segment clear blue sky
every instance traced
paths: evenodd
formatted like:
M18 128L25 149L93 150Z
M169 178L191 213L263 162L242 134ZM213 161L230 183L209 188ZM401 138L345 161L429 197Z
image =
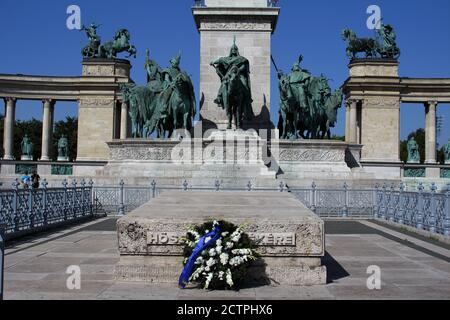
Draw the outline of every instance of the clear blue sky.
M99 32L104 40L111 38L117 28L127 27L132 35L132 41L139 50L138 58L132 61L133 67L132 76L135 81L142 84L146 81L143 66L146 48L150 48L153 56L162 66L166 66L169 59L179 51L183 52L182 67L191 74L198 93L199 73L199 39L190 10L193 0L131 0L127 1L47 0L0 0L0 38L2 42L0 53L0 73L14 73L48 75L79 75L81 71L81 58L80 51L86 41L85 35L77 31L71 31L66 28L66 8L73 3L81 7L83 23L87 24L94 21L102 24ZM366 8L373 3L381 7L384 21L395 26L402 53L400 60L400 75L411 77L450 77L450 0L411 1L405 0L348 0L342 1L280 0L282 10L277 29L273 37L272 50L279 66L288 71L299 53L304 55L304 67L316 74L324 73L333 80L332 87L336 88L344 82L348 75L345 45L340 36L341 30L348 26L353 29L361 36L369 36L373 33L366 28ZM401 129L403 138L411 131L424 126L424 116L423 107L419 105L402 105ZM19 101L17 119L41 118L41 102ZM438 114L444 116L444 130L438 139L442 145L450 136L450 105L439 105ZM56 119L77 114L76 104L58 103L56 111ZM275 123L278 118L278 96L275 74L272 70L272 117ZM339 123L334 133L343 135L345 118L343 108L339 115ZM4 104L0 101L0 113Z

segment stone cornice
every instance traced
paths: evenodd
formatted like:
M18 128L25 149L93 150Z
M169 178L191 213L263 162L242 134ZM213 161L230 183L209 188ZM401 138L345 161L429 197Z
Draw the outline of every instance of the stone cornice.
M109 76L69 77L58 77L4 74L0 74L0 97L5 98L10 98L36 100L49 100L77 101L86 97L105 96L114 97L119 95L119 84L132 81L126 78Z
M241 22L246 24L248 31L254 30L255 31L267 31L273 33L276 27L280 10L279 8L270 7L266 8L223 8L193 7L192 11L198 31L201 31L206 27L201 25L205 22L210 23L213 21L217 23L236 23ZM270 27L262 29L260 26L253 28L249 28L253 25L263 24L266 23L270 23ZM216 28L212 30L233 30L233 28ZM206 30L211 30L210 28L206 28Z
M450 102L450 78L432 78L380 77L349 77L343 85L343 89L348 98L356 99L360 99L366 96L376 95L379 96L398 96L402 102L409 103L425 103L429 101L434 101L438 103L446 103Z

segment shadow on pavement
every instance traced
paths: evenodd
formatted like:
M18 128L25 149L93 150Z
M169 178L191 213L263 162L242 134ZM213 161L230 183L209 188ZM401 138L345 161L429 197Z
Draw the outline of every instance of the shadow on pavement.
M326 266L327 270L327 284L333 283L334 281L350 276L350 275L328 252L326 252L324 257L322 259L322 264Z

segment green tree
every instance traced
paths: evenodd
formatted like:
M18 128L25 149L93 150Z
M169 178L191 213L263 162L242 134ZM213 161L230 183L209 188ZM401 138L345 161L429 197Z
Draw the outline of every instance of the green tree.
M420 155L421 163L424 163L425 159L425 129L421 128L417 130L416 131L409 134L406 140L402 141L401 140L400 149L400 157L402 162L406 163L408 158L408 154L407 145L409 140L410 140L413 136L416 141L419 147L419 151Z
M345 139L345 136L343 136L333 135L331 138L331 140L341 141L345 141L346 137Z
M58 154L58 148L57 148L59 140L63 134L67 137L69 145L69 157L71 161L75 160L77 156L77 148L78 126L78 119L75 117L66 117L66 120L56 122L54 127L53 140L53 147L54 151L52 154L54 160L57 160Z
M442 148L438 150L437 157L437 159L438 163L443 164L445 164L445 160L444 145Z

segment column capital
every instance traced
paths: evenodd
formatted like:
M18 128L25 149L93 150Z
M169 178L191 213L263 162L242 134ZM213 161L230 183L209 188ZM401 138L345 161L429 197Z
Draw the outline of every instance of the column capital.
M5 102L6 103L10 102L15 103L17 100L17 98L13 97L6 97L4 98L3 98Z
M432 106L436 107L438 104L438 102L434 100L431 100L424 103L426 104L424 105L428 106Z
M44 98L46 99L42 99L42 102L45 106L45 104L54 105L56 101L54 99L48 98Z
M357 104L363 101L360 99L347 99L347 105L351 106L353 104Z

